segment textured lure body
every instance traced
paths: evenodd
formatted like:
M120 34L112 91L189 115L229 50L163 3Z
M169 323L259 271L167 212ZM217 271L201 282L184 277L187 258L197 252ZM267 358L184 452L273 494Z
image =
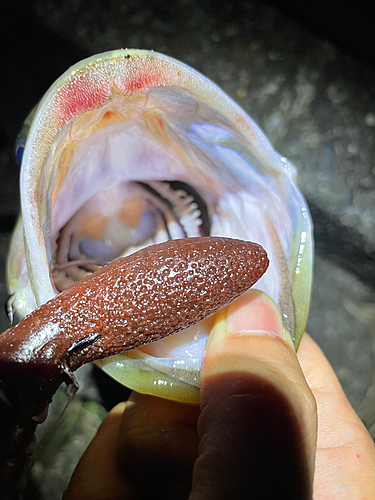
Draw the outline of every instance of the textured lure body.
M75 383L73 372L84 363L129 350L168 336L195 324L220 310L259 280L268 267L267 253L258 244L236 240L210 237L175 240L145 248L127 257L121 258L75 284L30 314L18 324L0 335L0 497L4 500L16 498L23 467L37 424L44 420L47 408L57 387L65 380L72 391Z

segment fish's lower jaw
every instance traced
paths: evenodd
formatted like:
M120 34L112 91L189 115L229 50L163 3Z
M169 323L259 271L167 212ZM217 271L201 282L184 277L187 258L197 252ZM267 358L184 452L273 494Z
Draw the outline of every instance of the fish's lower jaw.
M185 382L174 375L169 375L161 371L157 368L159 359L157 357L151 367L144 359L120 354L102 359L95 362L102 370L117 381L135 391L189 404L199 405L199 381L200 359L199 365L189 370L190 379L195 379L195 384ZM173 372L171 368L169 371Z

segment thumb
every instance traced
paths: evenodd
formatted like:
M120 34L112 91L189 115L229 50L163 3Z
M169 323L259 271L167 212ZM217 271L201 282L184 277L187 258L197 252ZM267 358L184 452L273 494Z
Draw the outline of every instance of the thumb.
M257 290L250 290L221 312L221 316L215 325L208 340L205 357L201 371L201 413L198 420L199 449L193 472L193 485L189 500L241 498L311 500L316 446L316 408L315 401L302 372L289 334L284 332L279 309L265 293Z

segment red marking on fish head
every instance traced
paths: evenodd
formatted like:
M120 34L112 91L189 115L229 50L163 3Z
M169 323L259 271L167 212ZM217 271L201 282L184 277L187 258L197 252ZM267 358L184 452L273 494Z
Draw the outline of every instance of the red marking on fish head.
M66 122L74 116L76 116L84 112L98 107L104 103L108 97L110 90L107 82L103 81L99 74L94 76L92 70L85 73L81 73L73 77L70 81L57 91L56 96L57 107L59 111L59 117L62 123Z
M123 83L122 90L126 93L132 94L137 93L147 88L159 86L165 84L165 78L161 71L154 68L153 70L149 69L141 72L135 75L125 79Z

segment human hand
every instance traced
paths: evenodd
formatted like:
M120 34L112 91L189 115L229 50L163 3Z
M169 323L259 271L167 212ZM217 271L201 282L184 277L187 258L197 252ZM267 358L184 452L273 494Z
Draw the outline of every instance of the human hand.
M221 312L222 318L211 332L201 373L201 408L134 393L127 402L116 406L107 417L78 465L63 500L118 500L159 499L220 500L250 498L256 499L373 500L375 496L375 446L370 436L347 400L331 367L320 349L306 333L303 338L297 356L290 342L283 340L280 313L270 299L262 292L251 290Z

